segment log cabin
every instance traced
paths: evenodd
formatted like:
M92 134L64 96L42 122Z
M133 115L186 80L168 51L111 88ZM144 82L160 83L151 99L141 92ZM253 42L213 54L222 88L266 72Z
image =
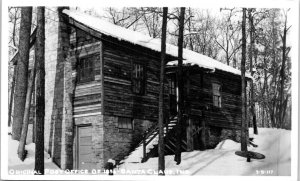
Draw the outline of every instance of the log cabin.
M153 156L157 156L158 123L158 105L160 62L160 39L155 39L138 32L123 28L104 21L98 18L65 8L60 7L55 10L47 11L55 19L46 21L46 59L45 66L46 70L45 83L45 149L50 155L54 163L63 169L102 169L109 158L120 162L142 162ZM181 127L183 133L182 138L182 151L203 150L213 148L222 140L228 138L239 141L241 126L241 71L208 57L189 50L184 49L183 54L184 64L183 68L184 76L184 122ZM165 101L164 110L166 116L164 121L166 154L174 154L175 146L175 128L177 124L178 101L177 72L177 46L166 44L166 76L164 97ZM247 81L251 81L251 76L246 74Z

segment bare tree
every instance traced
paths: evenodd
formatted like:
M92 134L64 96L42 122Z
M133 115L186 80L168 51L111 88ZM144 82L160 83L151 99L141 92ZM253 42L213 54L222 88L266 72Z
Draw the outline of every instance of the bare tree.
M221 11L225 11L227 12L226 16L222 21L219 26L220 28L220 35L216 37L216 42L221 48L225 53L225 57L227 65L230 65L230 61L241 47L241 46L240 42L235 40L239 40L239 35L240 27L239 22L237 22L233 21L233 17L235 16L236 12L234 8L232 9L221 9Z
M254 43L255 39L254 38L254 33L255 29L253 20L253 16L252 13L253 9L249 8L248 11L249 24L250 30L250 42L249 55L250 69L250 73L252 77L254 75L253 68L253 61ZM250 84L250 96L251 94L250 101L250 109L252 114L252 118L254 134L258 134L257 126L256 121L255 105L254 96L254 80L252 80Z
M284 90L285 74L286 58L289 51L289 50L286 45L286 39L287 33L291 26L287 27L287 14L288 10L286 11L284 11L284 24L283 35L280 35L282 40L282 63L280 71L280 87L279 96L280 101L279 110L279 119L277 124L277 128L282 128L282 125L284 118L285 113L284 115L285 110L284 107L286 108L287 107L283 104L288 101L284 101Z
M193 31L194 27L193 28L194 23L192 23L193 12L192 12L191 8L188 8L188 13L190 17L188 20L187 26L187 30L190 34ZM190 50L194 51L194 40L191 34L190 35L186 37L186 42L188 43L186 43Z
M38 7L37 10L37 32L36 45L35 56L37 64L37 68L36 93L36 138L35 142L36 146L35 159L35 166L34 170L41 174L44 174L44 126L45 104L45 7Z
M14 95L15 85L17 74L16 64L15 66L14 64L13 69L13 74L11 87L10 92L10 99L9 106L8 121L8 125L10 128L11 124L12 113L13 99Z
M177 137L176 142L176 147L175 156L174 160L175 160L177 165L181 163L181 153L182 127L184 120L184 102L183 98L184 94L184 85L182 65L183 61L183 42L184 24L185 8L181 6L180 10L179 23L179 28L178 47L178 73L177 75L179 95L178 96L178 120L176 133Z
M144 26L146 26L147 31L149 35L150 36L154 38L160 37L160 32L162 31L160 26L161 22L160 14L157 12L160 10L156 10L159 8L150 8L144 9L146 8L141 8L141 9L146 12L142 14L144 15L143 16L142 20L144 24Z
M106 13L102 18L106 18L107 19L112 23L126 28L130 28L134 30L137 30L139 23L138 23L142 18L147 12L143 8L125 7L120 9L116 8L109 7L104 9Z
M30 40L30 36L32 16L32 7L22 7L21 12L21 20L19 40L19 51L20 57L18 61L17 67L18 71L18 75L16 83L16 88L14 96L14 117L12 127L12 139L16 140L20 140L22 128L22 124L24 113L26 98L28 79L28 69Z
M21 8L17 7L10 7L9 10L9 22L11 25L12 26L10 34L9 43L10 44L11 44L15 47L19 46L17 44L18 38L17 33L19 32L20 16L20 12Z
M247 119L246 106L246 87L245 70L246 52L246 8L243 8L242 28L242 51L241 70L241 77L242 91L241 95L242 99L242 109L241 136L241 151L247 151L247 122L246 117Z
M261 48L258 44L261 34L264 30L265 26L262 25L266 19L268 15L269 11L269 9L261 9L249 8L248 11L248 20L249 27L248 25L249 31L248 30L249 39L249 43L248 54L249 62L246 62L246 69L248 69L249 70L252 77L261 77L261 72L255 70L261 66L257 64L262 64L262 61L258 63L259 57L259 52L258 48ZM257 126L257 122L260 117L260 116L256 117L256 108L257 108L259 112L261 109L260 107L255 107L256 103L261 101L265 97L262 97L262 99L256 99L259 94L257 88L262 85L260 79L258 79L250 82L250 96L249 100L250 106L250 110L252 117L253 128L254 134L258 134ZM267 55L266 54L261 52L261 54ZM251 123L250 120L249 118L249 123Z
M9 34L10 36L9 44L10 44L13 50L11 51L9 51L9 55L12 56L16 56L18 51L16 47L17 47L18 36L17 35L19 31L20 19L20 8L16 7L9 7L9 22L11 25L12 26L11 31ZM15 85L17 73L16 63L13 64L15 65L9 66L9 82L11 82L11 85L9 86L10 90L9 89L10 94L9 105L8 122L8 126L11 126L12 110L14 94L15 89ZM12 58L16 58L18 57L14 57Z
M34 63L33 69L32 67L29 83L26 98L25 108L24 113L22 129L21 136L18 148L18 156L23 162L26 157L25 147L27 135L28 129L29 120L31 103L32 98L32 94L34 87L36 63L36 60Z
M263 126L268 126L281 128L284 124L288 129L290 128L289 124L290 120L284 118L286 112L286 108L290 106L290 66L288 62L289 60L288 53L291 47L284 48L283 38L285 23L285 16L281 17L281 12L285 13L285 10L275 9L271 9L267 11L265 10L260 10L260 12L266 11L264 14L265 18L260 18L263 19L258 27L256 24L255 40L257 43L257 47L261 50L258 50L258 56L257 61L253 62L256 67L256 72L255 74L259 77L263 77L263 84L257 92L259 103L263 110L262 113L266 115L264 115ZM283 100L281 96L282 94L281 87L283 88ZM284 78L282 79L282 71L283 69ZM252 14L256 15L258 11ZM280 30L283 25L283 31ZM286 52L283 54L284 49ZM258 47L264 47L262 49ZM282 80L283 80L283 86L282 85ZM280 40L280 36L282 37Z
M194 42L194 46L193 50L204 55L206 55L212 58L216 58L218 54L219 50L219 46L216 42L217 32L215 31L217 23L216 22L215 18L211 16L210 12L207 10L198 11L200 10L194 10L194 13L190 14L188 17L188 29L190 33L190 38L193 38L191 39L185 39ZM190 28L190 20L192 23L192 28Z
M159 106L159 139L158 150L159 160L158 165L159 175L164 175L165 166L164 151L164 124L163 126L164 118L164 86L165 66L166 46L166 37L167 21L167 17L168 9L169 8L165 7L163 9L163 17L162 30L161 49L161 64L160 79Z

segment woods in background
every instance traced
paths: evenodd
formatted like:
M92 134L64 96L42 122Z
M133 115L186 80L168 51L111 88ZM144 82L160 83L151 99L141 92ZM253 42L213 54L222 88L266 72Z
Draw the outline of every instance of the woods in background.
M291 27L289 21L289 9L282 9L226 8L216 9L170 8L163 13L163 8L141 7L143 8L104 8L102 13L98 13L95 9L81 10L87 13L109 21L114 24L137 31L142 32L154 38L162 38L163 42L167 42L179 47L178 54L178 66L182 66L182 48L186 48L220 61L242 71L242 78L247 71L254 78L243 95L243 112L247 113L242 119L251 126L291 129L291 66L289 33ZM37 164L35 169L42 172L43 168L42 162L43 146L43 120L45 107L44 102L44 61L45 19L52 21L51 17L44 17L45 9L25 7L12 7L8 9L10 30L9 37L9 51L10 59L18 52L17 64L9 63L9 90L10 96L8 125L12 125L12 138L20 141L19 156L23 161L25 157L24 149L27 131L28 117L32 91L36 82L36 131L37 137L36 141L38 158L36 157ZM36 25L37 27L35 54L36 75L37 79L35 83L35 65L31 71L32 76L29 76L29 56L31 45L31 32ZM164 117L162 107L164 98L160 98L160 124L163 124ZM182 111L184 106L181 101L183 85L179 85L179 106ZM164 79L164 51L162 51L161 83ZM175 161L180 164L180 146L178 142ZM183 120L183 112L178 112L179 125ZM162 83L161 88L161 97L164 91ZM182 77L179 69L178 81ZM245 81L241 88L246 89ZM177 136L180 142L180 129ZM165 170L164 165L158 169ZM253 133L258 133L256 128ZM164 134L162 129L160 135ZM160 159L163 161L163 154Z
M289 13L289 9L263 9L247 8L246 17L246 43L247 47L245 64L247 72L251 74L254 78L253 85L248 85L249 89L247 91L248 100L247 104L249 121L250 126L256 123L258 127L269 127L291 129L291 59L289 55L290 47L287 37L289 36L290 26L288 21ZM185 16L183 47L197 52L218 60L235 68L240 69L241 59L242 33L241 29L242 17L242 8L200 9L187 8ZM93 9L87 10L86 12L127 28L142 32L156 38L160 38L162 21L162 8L147 8L108 8L104 9L104 13L100 15ZM167 42L176 45L179 33L179 27L177 21L180 12L180 8L173 8L169 10L168 17Z
M44 123L45 101L44 89L45 85L44 75L45 75L44 65L45 57L45 7L37 7L37 22L32 21L33 9L32 7L23 7L21 8L9 8L9 11L13 11L11 21L13 24L13 30L10 39L13 44L13 47L17 46L16 41L18 38L19 42L17 50L14 54L15 61L10 63L14 63L12 78L13 79L11 91L11 96L9 108L9 118L13 117L12 126L12 140L19 140L18 155L23 162L25 160L27 153L25 149L27 135L32 97L33 92L36 91L36 110L35 108L36 119L35 123L36 127L36 138L34 141L36 146L35 159L35 171L40 174L44 174ZM32 60L30 57L30 51L33 46L35 55ZM20 24L19 28L17 28L19 12L21 12ZM33 24L37 24L37 29L32 32ZM33 67L29 68L30 61L32 61ZM12 125L10 119L8 121L8 126ZM32 34L34 34L35 41L32 40ZM18 31L19 33L19 37L15 37ZM13 115L12 114L13 109Z

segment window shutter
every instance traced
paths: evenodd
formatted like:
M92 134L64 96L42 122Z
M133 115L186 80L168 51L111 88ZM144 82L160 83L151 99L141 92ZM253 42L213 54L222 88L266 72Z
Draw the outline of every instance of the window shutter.
M145 70L144 65L136 63L133 63L132 72L132 89L134 93L142 95L145 93L145 78L146 80L145 74Z
M212 83L212 87L213 101L213 105L216 107L221 107L221 95L220 91L221 89L221 85L217 83Z

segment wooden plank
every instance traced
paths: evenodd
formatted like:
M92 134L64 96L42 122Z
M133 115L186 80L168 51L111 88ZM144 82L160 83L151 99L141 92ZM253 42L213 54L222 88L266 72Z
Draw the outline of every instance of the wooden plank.
M91 136L92 128L91 126L86 126L82 127L79 127L79 137Z
M103 113L99 112L94 112L96 113L90 113L77 115L73 115L74 118L86 117L93 116L101 115ZM80 120L76 120L75 118L75 124L80 124Z
M88 114L94 113L97 114L95 113L101 114L101 111L97 110L86 110L88 111L83 111L73 112L73 114L74 116Z
M99 42L95 42L93 43L87 44L82 46L78 46L76 49L76 47L70 51L70 58L73 59L77 57L81 58L92 54L98 54L100 50L99 44L101 43ZM76 54L77 52L77 56Z
M191 92L190 90L191 95L189 95L190 99L193 100L190 104L191 108L191 114L197 115L197 110L206 109L207 105L209 110L204 111L204 115L208 118L209 125L212 125L222 127L228 127L232 128L237 126L240 121L240 95L239 91L240 91L239 83L237 78L233 76L225 74L220 74L217 72L210 74L204 74L203 90L199 89L198 90L199 84L196 85L191 86ZM222 98L222 108L214 108L212 104L212 91L211 82L213 81L217 81L221 82L222 86L221 94ZM195 84L197 83L196 75L195 74L191 82ZM204 96L197 96L202 95Z
M146 119L151 118L149 119L153 120L157 118L158 111L158 107L157 100L158 102L159 85L158 81L159 69L159 61L144 55L139 56L123 49L115 46L113 47L105 42L107 46L105 46L104 53L104 84L103 88L105 93L104 99L105 103L104 105L106 112L105 114L112 115L119 115L121 114L135 118ZM146 76L147 78L145 95L137 95L132 92L132 84L131 79L125 76L120 74L125 72L130 75L132 67L131 63L132 61L141 63L145 64L146 68Z
M100 73L101 77L101 103L102 105L101 110L102 114L105 114L105 104L104 95L105 97L104 88L104 45L102 40L101 40L99 45L100 49L100 69L101 75Z
M171 148L168 144L165 144L166 148L168 149L173 153L175 153L175 150Z
M96 104L94 105L90 105L86 106L76 107L74 108L74 112L84 111L91 110L96 110L101 111L100 108L101 108L101 104Z
M92 128L93 127L89 126L80 127L77 127L77 140L75 153L76 153L75 161L76 163L77 169L86 169L91 170L92 168L96 168L96 165L94 161L93 160L92 141Z
M117 84L128 85L126 86L131 86L131 81L119 79L111 77L105 76L104 79L105 82L113 83Z

